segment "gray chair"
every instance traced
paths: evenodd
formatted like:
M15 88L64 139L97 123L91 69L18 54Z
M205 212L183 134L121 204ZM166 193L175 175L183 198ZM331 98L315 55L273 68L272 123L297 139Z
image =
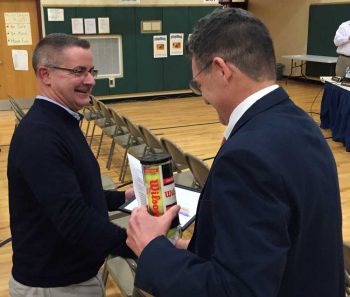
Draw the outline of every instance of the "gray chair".
M167 152L166 150L162 145L160 141L152 131L144 126L140 125L138 125L138 127L140 131L143 136L143 138L148 147L148 153L155 154Z
M131 135L121 115L118 113L113 109L109 108L109 111L113 119L114 123L116 126L116 131L115 129L114 134L112 137L112 141L109 152L106 166L109 170L111 166L116 144L123 148L125 151L127 148ZM120 166L123 167L124 163Z
M134 287L135 272L137 267L135 260L131 259L127 259L120 257L116 257L110 256L106 259L102 275L102 279L106 285L108 274L111 278L117 285L120 290L123 297L152 297L147 293L142 291ZM128 221L130 216L126 213L116 214L109 217L112 223L116 224L121 227L127 228Z
M85 138L89 137L88 136L90 125L90 123L96 119L101 117L101 113L93 107L92 100L94 100L94 98L91 94L90 98L91 102L89 105L85 106L82 112L84 117L82 121L80 123L80 127L82 127L83 121L85 121L87 122L87 126L85 132Z
M12 96L8 95L10 106L14 113L16 118L15 121L15 127L19 126L18 125L25 115L25 113Z
M115 134L115 130L117 129L117 126L111 114L110 110L103 102L99 101L98 103L102 117L96 121L96 125L100 126L101 132L100 138L96 154L96 158L98 158L100 153L101 148L104 135L111 137Z
M345 242L343 244L343 252L344 264L345 272L344 270L345 276L344 274L345 280L345 296L348 297L350 296L350 244L349 244Z
M106 117L102 115L101 106L100 101L99 101L92 96L91 97L91 101L94 109L99 116L93 120L94 122L94 123L90 140L89 145L91 146L92 144L95 132L96 126L100 127L101 129L104 127L112 125L110 117Z
M195 180L193 175L189 168L186 160L184 151L175 143L169 139L162 137L160 140L162 145L166 150L172 158L173 168L174 173L175 171L178 172L174 174L174 179L176 184L182 185L187 187L191 187L195 184Z
M148 147L144 140L143 136L140 131L137 125L133 122L126 116L122 116L123 119L128 129L131 136L127 149L125 151L123 161L124 166L122 168L121 181L124 182L125 177L128 164L127 153L131 154L133 156L138 159L146 155L148 150Z
M197 157L191 154L187 153L185 153L185 158L188 165L194 177L195 181L194 187L197 186L200 188L203 188L207 178L210 170L209 166L200 159Z

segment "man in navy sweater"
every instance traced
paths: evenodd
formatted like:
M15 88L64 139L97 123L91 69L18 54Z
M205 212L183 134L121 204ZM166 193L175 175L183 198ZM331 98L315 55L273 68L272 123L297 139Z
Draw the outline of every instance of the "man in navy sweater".
M40 94L35 100L34 104L16 129L11 142L8 163L10 222L13 244L13 267L10 279L10 296L104 296L104 289L98 271L108 253L133 258L133 253L126 245L126 231L108 221L108 210L116 209L134 194L132 189L125 192L104 191L102 187L99 166L84 137L79 126L81 116L77 111L89 103L91 91L94 85L97 72L94 68L92 53L88 41L64 34L50 34L38 43L33 55L33 67L38 79Z

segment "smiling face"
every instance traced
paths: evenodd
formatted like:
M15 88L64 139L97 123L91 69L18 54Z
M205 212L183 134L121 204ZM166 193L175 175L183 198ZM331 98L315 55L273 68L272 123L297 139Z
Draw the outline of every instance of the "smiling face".
M47 66L40 66L39 75L41 82L41 89L42 95L46 96L52 99L74 111L77 111L85 106L89 103L92 89L95 84L95 80L91 74L87 72L83 75L78 75L68 71L46 67ZM71 69L78 67L89 69L93 68L93 58L91 49L87 49L73 46L74 47L67 47L60 53L55 66Z

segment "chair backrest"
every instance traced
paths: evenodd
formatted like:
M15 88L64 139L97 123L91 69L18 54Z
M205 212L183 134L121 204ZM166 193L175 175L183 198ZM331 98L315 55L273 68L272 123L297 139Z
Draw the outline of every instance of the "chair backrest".
M130 133L134 138L137 141L141 143L145 143L143 136L140 131L137 125L133 122L126 116L122 116L123 121L124 119L125 124L128 129Z
M14 99L14 98L9 95L8 94L9 102L10 102L10 106L14 113L16 118L15 123L15 127L17 127L25 115L24 111L21 108Z
M188 168L188 166L185 158L185 154L181 148L176 144L170 140L166 138L162 137L160 140L162 145L171 156L176 171L181 172L181 170Z
M345 269L347 269L349 273L350 271L350 244L345 242L343 244L343 251L344 265Z
M99 101L97 101L97 103L101 112L102 116L106 118L112 118L111 114L109 110L103 102Z
M144 126L140 125L138 125L138 127L145 141L145 142L150 149L152 153L166 152L166 150L162 145L160 141L149 129Z
M105 126L118 125L115 122L113 117L111 113L109 108L101 101L97 101L102 118L105 118L105 122L104 124Z
M90 95L92 105L94 109L97 113L101 113L101 111L100 107L99 102L94 96Z
M113 109L111 108L109 108L109 110L113 118L115 123L120 127L124 127L127 128L126 124L121 115Z
M9 100L11 107L11 109L15 112L16 116L16 119L18 115L21 119L22 118L25 116L25 113L12 96L8 95Z
M187 153L185 153L185 157L188 165L194 177L200 188L203 188L207 178L210 170L209 166L200 159L197 157L191 154Z

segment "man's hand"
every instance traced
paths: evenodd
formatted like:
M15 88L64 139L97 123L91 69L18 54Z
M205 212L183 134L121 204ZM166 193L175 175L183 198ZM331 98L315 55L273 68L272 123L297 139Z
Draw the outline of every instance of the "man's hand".
M134 198L135 196L134 190L135 189L131 188L125 191L125 202L126 202Z
M126 241L127 245L131 248L136 255L139 256L143 250L148 244L152 240L157 237L166 234L173 220L178 213L180 209L178 205L172 207L163 215L159 217L155 217L150 215L147 210L147 206L140 207L133 209L128 225L127 232L128 237Z
M181 249L187 249L189 244L190 240L184 239L180 239L182 238L178 239L175 243L176 248Z

